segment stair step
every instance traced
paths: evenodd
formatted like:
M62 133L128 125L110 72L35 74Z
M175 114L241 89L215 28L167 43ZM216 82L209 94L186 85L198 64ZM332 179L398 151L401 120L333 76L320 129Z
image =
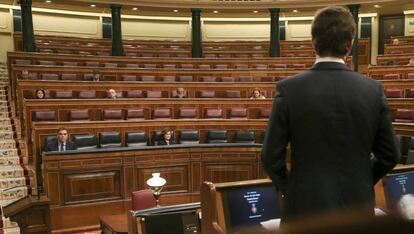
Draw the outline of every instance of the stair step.
M8 230L3 233L11 233L7 231L11 231L11 229L17 229L15 228L19 229L18 226L19 225L15 222L9 220L11 219L3 217L3 228Z
M12 149L16 148L16 142L13 140L2 140L4 141L0 141L0 148L3 149Z
M0 149L0 158L5 157L18 157L18 153L17 149Z
M19 165L13 165L9 166L4 166L0 172L0 179L11 178L22 177L24 176L24 172L22 167Z
M20 161L19 157L0 157L0 166L5 166L16 165L20 165Z
M0 131L0 141L3 140L14 140L14 132L10 131Z
M21 198L25 196L27 196L27 187L25 186L21 187L18 187L10 189L4 190L3 190L0 192L2 201L3 200L9 200Z
M17 187L21 187L26 186L26 181L25 177L17 177L15 178L6 178L0 179L0 189L4 190L5 189Z

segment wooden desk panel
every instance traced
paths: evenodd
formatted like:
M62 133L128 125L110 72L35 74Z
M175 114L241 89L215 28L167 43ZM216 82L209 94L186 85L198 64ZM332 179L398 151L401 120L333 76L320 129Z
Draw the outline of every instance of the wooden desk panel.
M391 54L381 55L377 55L377 65L379 66L383 66L388 62L394 62L400 65L405 65L409 63L410 59L414 58L414 53L406 53L404 54Z
M126 213L132 191L148 188L144 181L150 178L152 172L160 172L162 177L167 180L161 199L161 204L172 204L183 201L199 201L199 194L201 182L206 179L216 182L238 181L244 179L255 179L262 178L262 169L260 163L260 145L242 146L233 147L227 144L223 144L212 147L201 145L190 147L180 147L175 149L173 155L170 147L156 147L149 149L144 149L98 152L76 152L72 154L53 154L43 155L43 171L45 192L52 202L52 229L64 229L98 224L98 216ZM120 198L107 197L101 198L99 194L112 192L111 187L112 183L120 183ZM112 172L119 172L120 178L110 176ZM74 197L84 197L80 200L73 200ZM102 205L106 205L107 209L101 209ZM114 163L118 158L121 163ZM210 168L207 172L202 168Z
M380 80L384 80L383 76L386 74L400 74L400 79L407 79L409 73L414 73L414 66L395 65L393 66L372 66L368 68L368 76L374 79Z

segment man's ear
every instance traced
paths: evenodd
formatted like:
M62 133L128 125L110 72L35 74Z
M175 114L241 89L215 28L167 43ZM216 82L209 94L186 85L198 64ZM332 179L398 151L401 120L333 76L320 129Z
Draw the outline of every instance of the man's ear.
M346 63L346 60L349 55L350 54L351 54L353 46L354 40L353 38L352 40L349 44L348 42L346 48L347 49L347 53L345 54L344 58L343 58Z

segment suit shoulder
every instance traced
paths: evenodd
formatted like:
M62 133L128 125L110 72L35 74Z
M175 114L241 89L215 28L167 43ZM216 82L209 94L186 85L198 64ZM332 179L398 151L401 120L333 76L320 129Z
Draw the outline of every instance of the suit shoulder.
M310 71L305 71L305 72L288 77L281 80L277 82L277 85L281 87L292 85L296 83L300 82L305 78L310 75Z

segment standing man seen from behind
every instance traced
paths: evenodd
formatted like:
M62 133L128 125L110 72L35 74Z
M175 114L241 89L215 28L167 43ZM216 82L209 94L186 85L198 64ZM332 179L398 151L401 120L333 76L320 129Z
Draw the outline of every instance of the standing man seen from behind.
M267 132L262 150L262 161L266 171L283 197L282 223L318 213L357 208L369 215L374 215L374 185L399 162L399 150L396 144L395 136L389 116L389 108L383 93L382 85L371 79L350 70L345 64L346 58L352 48L356 25L350 12L343 7L328 7L317 11L312 24L312 43L317 56L314 66L310 70L286 79L278 83ZM286 148L290 142L291 151L290 170L287 169Z
M48 152L51 151L58 151L75 150L78 148L77 147L75 143L69 140L68 139L68 133L66 129L64 128L59 128L57 132L57 138L52 139L52 140L46 142L46 144L44 148L44 151Z

